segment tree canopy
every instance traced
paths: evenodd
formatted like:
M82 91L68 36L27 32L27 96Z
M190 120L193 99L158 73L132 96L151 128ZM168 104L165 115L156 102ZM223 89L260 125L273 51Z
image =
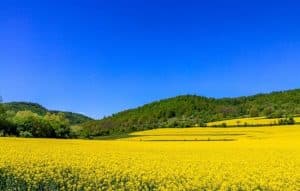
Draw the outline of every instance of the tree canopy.
M267 94L261 94L245 97L215 99L201 96L191 95L180 96L151 103L137 108L124 111L102 119L97 121L91 121L84 124L82 130L86 136L97 136L131 132L133 131L167 127L171 128L178 127L205 126L205 123L222 120L229 119L252 116L252 117L265 116L269 118L279 118L293 115L300 114L300 89L278 92L274 92Z
M0 136L10 136L33 137L40 137L61 138L65 138L77 136L73 134L71 129L73 125L76 125L92 120L92 119L83 115L75 113L69 112L51 111L38 104L34 103L22 102L12 102L8 103L0 103Z
M201 96L191 95L185 95L158 101L133 109L126 110L100 120L94 120L83 115L70 112L51 111L38 104L23 102L15 102L0 104L0 135L8 136L39 137L51 137L64 138L77 136L86 137L101 136L128 133L135 131L152 129L157 128L175 128L199 126L204 126L209 122L245 117L252 117L265 116L269 118L284 118L279 121L281 125L292 124L295 122L292 117L300 114L300 88L293 90L277 92L244 97L215 99ZM228 125L222 124L223 128Z

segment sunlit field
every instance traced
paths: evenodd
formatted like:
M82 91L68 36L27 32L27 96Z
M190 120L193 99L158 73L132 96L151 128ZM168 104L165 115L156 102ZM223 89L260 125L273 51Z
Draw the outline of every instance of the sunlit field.
M214 122L211 122L206 125L211 126L219 126L225 123L228 126L240 126L249 125L253 126L258 125L274 125L278 124L278 123L280 119L276 118L275 119L271 119L264 117L256 117L254 118L244 118L238 119L226 120ZM294 119L296 123L300 123L300 117L294 117Z
M162 129L133 133L126 137L114 140L73 140L0 138L0 190L286 190L295 191L300 189L300 126L295 126L235 128L199 128L177 129Z
M300 125L286 125L288 126L256 127L251 127L213 128L167 128L151 130L131 133L127 137L118 139L120 140L137 141L205 141L203 142L212 141L226 141L249 142L255 140L265 141L267 140L276 143L280 142L283 138L289 141L296 139L300 139Z

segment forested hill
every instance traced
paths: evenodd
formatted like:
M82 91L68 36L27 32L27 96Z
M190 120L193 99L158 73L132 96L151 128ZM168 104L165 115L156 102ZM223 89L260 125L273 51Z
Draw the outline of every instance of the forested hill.
M7 102L9 103L4 103L4 106L7 111L11 111L16 113L19 111L30 111L39 115L45 115L48 113L54 114L63 113L66 119L68 119L71 125L79 124L87 122L92 120L91 118L81 114L70 112L61 111L49 110L44 107L41 105L36 103L26 102Z
M156 128L173 127L188 127L197 125L201 126L208 122L233 118L237 118L249 116L253 117L262 116L266 116L270 118L282 117L291 115L300 114L300 89L295 89L295 90L267 93L269 94L259 94L252 96L232 98L226 98L218 99L192 95L180 96L151 103L138 108L124 111L102 119L101 120L88 122L83 125L83 131L88 136L97 136L131 132L138 130L143 130Z

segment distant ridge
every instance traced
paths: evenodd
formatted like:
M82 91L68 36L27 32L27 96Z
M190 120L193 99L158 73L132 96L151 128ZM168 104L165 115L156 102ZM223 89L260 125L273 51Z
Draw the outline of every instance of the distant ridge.
M253 117L262 116L266 116L270 118L275 117L281 117L300 114L300 89L292 89L294 90L281 91L277 91L269 93L262 93L250 96L244 96L233 98L223 98L217 99L194 95L184 95L153 102L137 108L123 111L96 121L91 121L83 124L83 130L87 136L99 136L126 133L141 130L160 128L191 127L197 125L201 126L208 122L236 118L252 116Z
M36 103L26 102L6 102L8 103L4 103L4 105L6 108L8 110L16 112L21 111L27 110L31 111L40 115L46 115L46 113L63 113L64 115L69 121L71 125L79 124L87 122L93 120L93 119L85 115L76 113L63 111L49 110L41 105Z

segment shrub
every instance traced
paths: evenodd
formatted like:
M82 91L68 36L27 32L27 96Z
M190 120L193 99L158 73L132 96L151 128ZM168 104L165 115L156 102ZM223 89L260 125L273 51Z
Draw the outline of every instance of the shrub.
M221 125L221 127L227 127L227 123L223 122Z
M20 137L27 137L25 138L33 137L32 133L31 133L27 131L21 131L20 133Z
M295 121L293 117L286 117L288 118L280 119L278 122L278 124L281 125L288 125L295 124Z

